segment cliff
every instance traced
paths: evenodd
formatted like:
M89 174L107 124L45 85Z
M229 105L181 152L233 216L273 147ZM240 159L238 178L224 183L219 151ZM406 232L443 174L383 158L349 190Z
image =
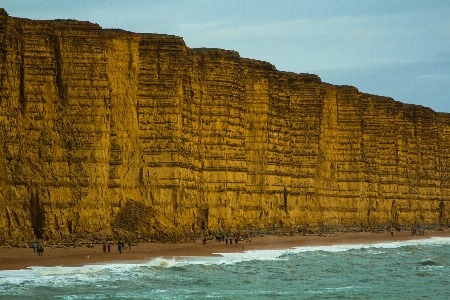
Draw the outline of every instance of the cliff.
M424 107L399 103L390 98L361 93L356 88L325 83L316 75L281 72L269 63L243 58L237 52L217 49L189 49L180 37L156 34L139 34L118 30L106 30L95 24L70 20L39 21L9 17L4 10L0 10L0 243L38 238L65 240L86 236L109 237L128 235L138 238L170 240L207 231L238 232L264 230L304 231L331 228L386 228L390 226L448 226L450 210L450 115L436 112Z

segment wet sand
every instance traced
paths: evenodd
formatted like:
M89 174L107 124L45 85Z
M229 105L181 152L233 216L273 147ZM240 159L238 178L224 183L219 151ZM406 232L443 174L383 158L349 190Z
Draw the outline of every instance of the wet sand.
M389 232L377 233L362 232L358 233L337 233L326 236L303 236L299 235L289 236L276 236L254 237L250 239L239 241L238 245L227 245L223 242L208 240L205 246L200 239L190 243L180 244L144 243L133 245L131 250L125 249L121 255L117 249L117 245L112 245L110 253L104 253L101 244L95 244L93 249L86 246L74 248L56 248L46 247L43 256L39 256L32 248L0 248L0 270L16 270L36 266L78 266L90 264L111 263L129 263L144 262L159 257L167 258L177 256L214 256L218 253L239 252L250 250L287 249L294 247L313 246L321 246L345 244L362 244L414 240L433 237L450 237L450 231L447 229L443 231L425 231L425 234L412 236L409 231L395 232L393 238Z

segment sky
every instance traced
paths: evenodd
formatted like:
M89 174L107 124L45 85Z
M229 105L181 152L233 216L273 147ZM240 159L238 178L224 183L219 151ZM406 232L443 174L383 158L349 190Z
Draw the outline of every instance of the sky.
M73 19L94 22L105 28L118 28L134 32L159 33L181 36L189 48L203 47L235 50L243 57L267 61L276 66L278 70L320 75L322 81L337 85L349 85L357 87L361 92L391 97L398 101L429 107L438 112L450 112L450 0L298 0L148 0L0 0L0 4L10 16L42 20L55 19Z

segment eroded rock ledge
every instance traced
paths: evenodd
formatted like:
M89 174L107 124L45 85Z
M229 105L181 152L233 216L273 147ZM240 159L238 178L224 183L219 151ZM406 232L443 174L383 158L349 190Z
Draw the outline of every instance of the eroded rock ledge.
M115 236L127 228L143 235L168 237L218 231L235 232L266 230L306 231L327 228L381 228L393 225L448 226L450 205L450 116L421 106L403 104L392 99L359 92L356 88L325 83L316 75L281 72L269 63L240 57L237 52L217 49L189 49L180 37L157 34L139 34L118 30L106 30L95 24L70 20L39 21L9 17L4 10L0 10L0 241L41 238L64 240L86 235ZM127 224L126 207L138 209Z

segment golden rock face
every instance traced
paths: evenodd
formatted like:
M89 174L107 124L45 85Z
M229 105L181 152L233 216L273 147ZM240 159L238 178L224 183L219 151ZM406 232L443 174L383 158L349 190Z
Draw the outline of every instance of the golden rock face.
M236 52L217 49L189 49L180 37L154 34L139 34L118 30L105 30L95 24L70 20L41 21L13 18L0 10L0 240L25 240L33 237L59 239L96 233L113 236L115 229L127 229L149 235L168 236L197 233L204 230L234 232L249 230L374 227L426 225L448 225L450 208L450 115L419 106L402 104L391 99L362 93L355 88L324 83L317 75L281 72L269 63L243 58ZM142 212L132 212L128 224L126 214L130 207ZM145 220L136 220L137 216L145 216Z

